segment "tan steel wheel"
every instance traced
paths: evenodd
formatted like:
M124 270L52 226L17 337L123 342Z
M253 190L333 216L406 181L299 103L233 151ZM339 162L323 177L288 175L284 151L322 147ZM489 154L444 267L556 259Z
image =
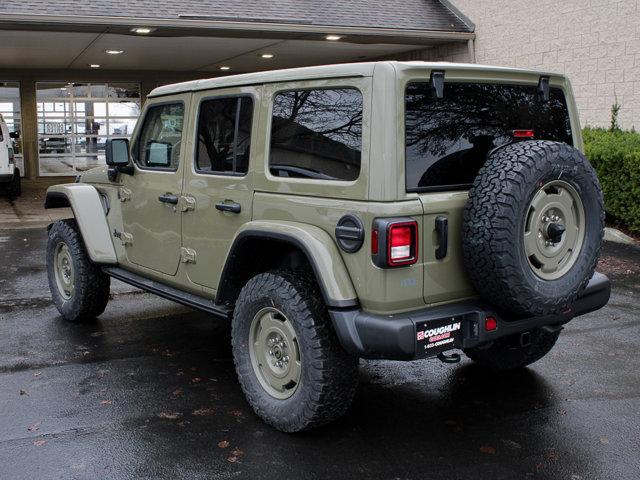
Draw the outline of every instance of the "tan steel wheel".
M272 307L266 307L257 312L252 321L250 328L249 353L254 372L263 388L273 397L279 399L285 399L292 396L300 383L301 377L301 355L295 330L292 324L281 311Z
M578 193L573 186L563 180L554 180L541 187L534 196L530 203L524 230L524 249L530 267L535 275L544 280L555 280L567 273L575 263L580 253L585 235L585 213L583 204Z
M72 258L68 247L65 243L61 242L56 246L54 257L54 268L57 287L60 294L64 299L68 300L72 298L75 289L74 278L74 271Z

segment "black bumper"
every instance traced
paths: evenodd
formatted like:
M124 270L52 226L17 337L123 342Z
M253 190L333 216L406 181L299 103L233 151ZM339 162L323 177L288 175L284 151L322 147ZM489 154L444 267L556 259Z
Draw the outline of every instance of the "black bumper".
M9 183L13 181L14 177L14 173L10 173L8 174L0 174L0 183Z
M559 326L566 323L575 317L600 309L608 302L610 295L610 282L606 276L596 272L584 291L569 310L560 314L507 321L502 319L496 310L478 300L468 301L394 315L372 315L357 309L345 310L330 310L330 315L341 344L349 353L365 358L408 360L430 356L417 351L416 333L418 324L429 329L429 323L439 327L443 322L461 322L461 332L456 343L451 348L472 348L512 334L522 333L545 326ZM485 320L489 315L497 320L497 328L492 331L485 330Z

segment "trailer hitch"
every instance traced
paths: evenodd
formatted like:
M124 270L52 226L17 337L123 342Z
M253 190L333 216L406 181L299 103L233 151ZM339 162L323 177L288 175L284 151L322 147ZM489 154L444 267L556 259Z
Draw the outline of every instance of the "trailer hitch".
M448 364L458 363L462 360L460 354L456 353L447 354L444 352L440 352L437 356L438 359L444 363L450 363Z

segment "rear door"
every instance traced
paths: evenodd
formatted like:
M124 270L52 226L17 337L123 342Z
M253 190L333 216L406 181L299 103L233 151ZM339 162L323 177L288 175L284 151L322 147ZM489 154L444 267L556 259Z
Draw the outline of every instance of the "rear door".
M425 262L424 275L424 298L427 303L435 303L467 297L475 294L464 269L461 249L462 215L468 196L468 190L493 149L518 140L514 131L526 132L534 138L564 142L571 145L573 141L569 115L563 90L551 87L548 100L541 97L536 84L529 85L504 83L476 83L468 81L445 81L443 98L436 98L427 80L409 82L405 91L405 166L407 191L417 193L423 205L424 217L423 249ZM445 242L446 230L446 253L440 248Z
M169 275L175 275L180 261L181 235L182 231L181 214L179 203L182 192L183 172L185 156L183 124L188 115L190 93L168 97L160 102L154 102L146 108L138 131L132 144L132 155L135 165L134 175L121 175L122 183L119 193L121 202L124 232L120 235L126 243L127 258L132 264Z
M252 132L258 122L255 116L259 103L259 87L243 87L209 92L201 92L194 94L193 104L196 111L189 131L194 133L193 150L185 166L183 230L183 247L187 249L189 261L185 265L185 270L191 282L205 287L217 289L220 276L232 241L238 229L251 220L253 193L249 158L254 149L251 144L255 137Z

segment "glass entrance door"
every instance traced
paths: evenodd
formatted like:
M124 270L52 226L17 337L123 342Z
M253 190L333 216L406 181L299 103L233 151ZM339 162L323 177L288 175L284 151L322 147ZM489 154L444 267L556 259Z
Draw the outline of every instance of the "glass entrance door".
M39 174L43 176L52 176L59 175L70 176L105 163L104 147L107 139L114 137L130 137L140 112L140 86L134 83L111 83L105 84L40 82L36 84L37 96Z

